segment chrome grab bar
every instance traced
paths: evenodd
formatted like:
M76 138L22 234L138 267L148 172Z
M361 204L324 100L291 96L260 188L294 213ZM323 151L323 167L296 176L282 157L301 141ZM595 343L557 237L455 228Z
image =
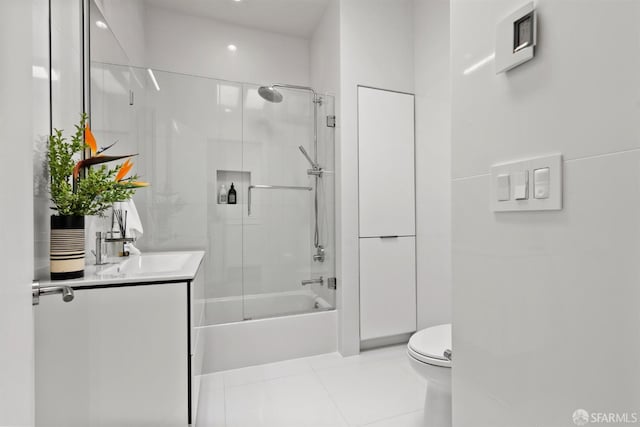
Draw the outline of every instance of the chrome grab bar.
M294 190L311 191L313 187L295 186L289 186L267 185L262 185L258 184L256 185L250 185L248 188L248 194L247 198L248 208L248 216L251 216L251 189L266 189L289 190Z
M61 294L64 302L71 302L74 298L74 292L72 288L68 286L49 286L41 287L38 281L32 284L32 305L38 305L39 303L40 296L56 294Z

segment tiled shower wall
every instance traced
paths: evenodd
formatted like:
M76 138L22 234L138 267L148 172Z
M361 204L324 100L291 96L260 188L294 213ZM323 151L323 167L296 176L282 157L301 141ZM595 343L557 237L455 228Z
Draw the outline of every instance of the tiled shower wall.
M254 190L252 197L252 214L248 212L248 186L258 184L311 187L314 180L307 175L308 164L297 148L302 144L309 153L313 152L313 107L311 95L305 92L283 90L285 101L279 104L266 103L257 93L257 86L163 72L153 71L161 90L156 90L146 69L94 64L93 78L99 83L93 97L96 136L107 141L119 140L117 152L137 152L136 173L152 183L152 187L138 191L135 198L146 232L137 244L142 251L206 249L205 269L208 299L299 290L301 280L310 278L312 273L330 276L335 270L333 201L334 169L333 130L320 123L319 136L319 160L327 171L321 182L320 220L321 224L321 241L327 249L327 261L323 264L312 263L313 192ZM218 204L218 192L222 182L228 188L234 178L238 197L238 205ZM116 109L127 111L122 93L128 83L136 92L134 106L125 114L104 113ZM333 98L327 97L322 108L333 111ZM328 302L333 303L333 294L318 288Z

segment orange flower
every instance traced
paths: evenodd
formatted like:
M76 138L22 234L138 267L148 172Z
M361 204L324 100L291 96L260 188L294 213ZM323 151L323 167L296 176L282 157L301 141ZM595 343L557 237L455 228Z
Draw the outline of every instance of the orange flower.
M96 140L91 131L90 128L89 124L87 123L85 127L85 141L86 143L89 147L91 152L91 156L95 155L98 149Z
M110 156L102 155L97 155L97 156L82 160L76 163L73 172L73 178L76 179L78 178L80 170L83 168L89 167L94 165L101 164L125 158L131 157L131 155Z
M131 169L133 166L133 164L128 158L122 165L119 170L115 178L116 181L119 182L124 179L127 174Z

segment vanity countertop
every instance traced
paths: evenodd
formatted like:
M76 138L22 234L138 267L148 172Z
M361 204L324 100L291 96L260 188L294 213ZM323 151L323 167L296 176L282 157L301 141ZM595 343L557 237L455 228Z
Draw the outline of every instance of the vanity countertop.
M175 252L164 252L144 253L140 255L134 255L124 258L113 259L111 263L98 266L90 264L86 265L84 277L79 279L50 281L47 274L40 282L40 286L69 286L75 289L90 287L101 287L131 284L143 284L187 282L195 278L205 253L204 251L177 251Z

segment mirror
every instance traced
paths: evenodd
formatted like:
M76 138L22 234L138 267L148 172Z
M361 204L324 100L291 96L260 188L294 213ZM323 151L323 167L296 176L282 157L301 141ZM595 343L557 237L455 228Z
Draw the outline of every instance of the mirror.
M110 154L129 152L136 152L132 139L134 124L133 106L134 102L134 96L131 87L132 72L129 66L129 59L125 51L114 34L102 10L95 0L90 0L89 5L89 20L87 24L89 28L89 88L86 103L90 117L92 130L99 144L104 146L109 145L117 141L117 145Z

